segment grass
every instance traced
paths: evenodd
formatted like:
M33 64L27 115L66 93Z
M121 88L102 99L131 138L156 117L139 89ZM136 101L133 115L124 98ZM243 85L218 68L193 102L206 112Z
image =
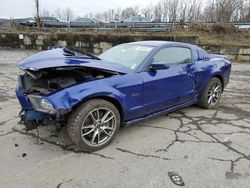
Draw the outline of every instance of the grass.
M224 46L235 46L246 47L250 47L250 31L246 30L245 31L243 30L235 32L230 33L220 34L209 32L205 32L193 30L187 30L181 29L179 30L173 31L171 34L174 36L199 36L199 43L200 45L204 45L219 46L217 45Z

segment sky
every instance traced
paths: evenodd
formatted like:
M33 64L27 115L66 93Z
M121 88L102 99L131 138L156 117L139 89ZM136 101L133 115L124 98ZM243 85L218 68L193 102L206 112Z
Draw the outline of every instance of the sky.
M102 12L108 9L125 8L123 7L138 5L141 7L151 3L153 3L157 0L40 0L41 8L41 10L45 9L51 12L53 12L58 8L60 7L62 9L69 7L73 10L75 16L83 16L89 13L90 12L94 13L98 12ZM34 6L34 1L36 0L0 0L0 18L14 18L31 17L35 15Z

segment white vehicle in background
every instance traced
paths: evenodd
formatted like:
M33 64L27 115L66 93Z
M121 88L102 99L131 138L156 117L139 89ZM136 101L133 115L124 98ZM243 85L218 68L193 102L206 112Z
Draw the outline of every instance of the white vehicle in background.
M150 19L139 15L140 16L134 16L129 18L122 21L120 22L124 23L122 22L127 23L131 23L146 22L152 22Z

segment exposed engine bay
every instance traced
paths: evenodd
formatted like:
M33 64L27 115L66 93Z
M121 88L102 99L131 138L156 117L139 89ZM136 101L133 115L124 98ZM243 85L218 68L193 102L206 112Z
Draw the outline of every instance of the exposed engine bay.
M119 75L119 73L109 71L83 67L57 67L59 68L55 68L43 69L38 71L28 70L24 70L26 74L19 76L19 82L23 91L23 93L27 95L29 94L33 94L46 95L57 90L69 87L73 85L90 81L110 77L115 75Z

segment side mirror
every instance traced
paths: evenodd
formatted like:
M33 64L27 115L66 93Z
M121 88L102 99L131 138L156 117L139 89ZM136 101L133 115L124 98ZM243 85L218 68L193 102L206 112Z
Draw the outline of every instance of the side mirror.
M154 70L166 70L170 68L170 65L168 63L164 62L155 62L151 63L151 65L149 67L149 69Z

